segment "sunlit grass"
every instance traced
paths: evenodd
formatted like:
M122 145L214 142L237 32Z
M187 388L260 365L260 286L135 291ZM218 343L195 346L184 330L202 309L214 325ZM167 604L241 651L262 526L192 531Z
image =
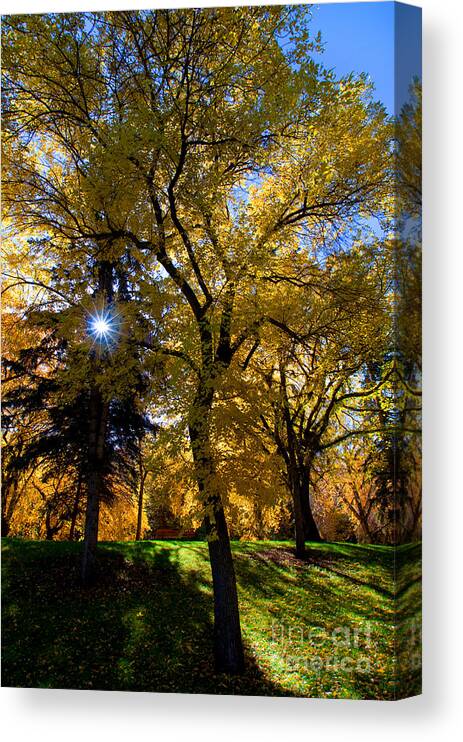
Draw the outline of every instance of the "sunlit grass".
M402 548L395 556L391 548L344 544L309 544L307 561L296 560L288 542L235 542L233 546L238 582L242 627L247 657L247 672L240 678L221 677L212 673L212 598L207 548L203 542L167 542L109 543L100 545L100 580L86 591L78 583L80 544L30 541L3 540L3 685L215 693L230 693L361 698L391 698L419 691L420 546ZM396 570L399 598L394 602Z

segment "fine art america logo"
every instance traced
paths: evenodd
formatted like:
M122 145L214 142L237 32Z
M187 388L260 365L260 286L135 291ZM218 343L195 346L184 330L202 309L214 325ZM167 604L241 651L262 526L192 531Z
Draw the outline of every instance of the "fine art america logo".
M338 626L328 633L317 627L304 628L292 625L288 626L281 622L273 621L271 629L271 642L279 646L279 651L283 655L287 671L292 672L305 672L340 671L346 673L357 673L372 674L372 627L369 621L360 627ZM415 620L407 626L395 626L394 630L398 631L398 659L402 671L421 667L421 627Z

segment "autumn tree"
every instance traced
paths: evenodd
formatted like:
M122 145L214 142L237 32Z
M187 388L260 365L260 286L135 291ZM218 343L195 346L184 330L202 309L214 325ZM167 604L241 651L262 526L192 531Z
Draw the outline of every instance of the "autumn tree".
M28 421L20 447L17 441L6 446L9 456L6 470L9 476L40 468L45 482L57 481L55 491L49 496L41 489L49 518L61 509L65 520L71 520L72 531L85 492L88 502L111 498L116 481L134 489L137 476L135 462L140 438L146 425L141 404L144 384L139 368L138 352L129 336L119 340L110 353L102 346L115 341L95 335L95 315L74 310L72 306L48 302L47 307L31 311L24 321L37 332L32 347L22 349L17 357L5 358L6 379L4 401L6 427L17 430L25 416ZM96 421L104 405L104 426L99 433L101 440L97 442ZM93 519L87 512L86 523L94 528L95 542L98 525L98 514ZM75 281L68 281L68 296L77 296ZM94 458L97 446L101 446L98 461ZM100 480L94 484L95 470ZM65 291L64 280L60 280L61 289ZM84 547L90 545L88 535Z
M282 259L309 248L315 235L321 239L361 215L372 213L384 183L384 169L388 151L384 111L370 100L367 81L350 77L339 81L312 62L310 54L317 41L310 39L307 7L263 7L39 16L10 18L5 35L6 103L15 139L31 158L40 143L42 155L34 160L34 177L17 176L21 186L15 218L23 227L41 229L75 247L80 240L91 240L101 251L101 260L109 260L108 252L129 250L144 271L152 269L152 295L156 295L160 277L169 279L173 294L169 311L166 349L184 362L191 392L185 423L188 429L198 491L207 532L214 593L216 669L237 673L244 665L236 586L228 529L214 459L211 423L220 382L226 374L237 372L237 356L252 347L261 328L273 320L266 302L268 272L277 273ZM104 418L103 402L93 405Z
M351 436L366 434L362 418L346 420L343 408L354 400L370 396L378 387L363 384L365 364L382 352L381 340L385 333L380 277L375 262L375 245L357 245L346 250L333 246L330 256L293 260L283 273L268 276L268 282L273 288L273 302L280 302L280 309L274 306L273 324L279 330L275 336L268 333L261 338L261 344L246 361L246 375L260 390L256 397L254 414L259 423L255 430L257 436L272 443L284 463L286 481L293 505L297 555L304 556L305 541L320 541L320 535L314 515L310 492L315 463L320 454Z

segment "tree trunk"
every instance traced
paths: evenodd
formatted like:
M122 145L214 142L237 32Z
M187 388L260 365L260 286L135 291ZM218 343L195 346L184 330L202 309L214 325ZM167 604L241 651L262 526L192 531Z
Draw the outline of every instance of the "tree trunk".
M140 462L140 479L138 499L137 524L136 535L135 540L139 541L141 538L142 523L143 513L144 485L146 476L146 474L143 470L142 462Z
M263 513L262 508L257 497L253 504L253 509L255 529L258 539L261 540L265 539L265 532L263 518Z
M298 491L300 499L303 519L305 540L315 542L321 542L322 540L319 530L314 518L310 500L310 468L305 466L299 470L299 482Z
M296 552L296 556L303 559L305 556L305 542L306 538L305 533L305 523L302 505L302 499L299 484L296 475L291 485L293 498L294 521Z
M1 533L2 537L7 537L9 533L10 529L10 525L4 513L2 513L1 528Z
M79 473L77 484L76 493L73 506L69 535L69 540L73 541L75 537L75 529L78 515L79 511L79 505L80 503L81 491L82 475L83 474Z
M368 519L361 509L360 514L360 524L363 531L364 537L364 542L369 543L374 543L374 537L368 522Z
M88 478L88 489L83 551L81 569L82 579L84 584L88 584L93 580L95 573L97 550L99 518L100 494L100 479L97 471L92 471Z
M46 540L49 541L53 540L54 533L54 529L51 524L51 513L49 509L47 509L46 514L45 520L46 534Z
M81 568L81 574L84 585L89 583L94 579L97 551L100 501L104 482L103 477L103 471L106 443L107 421L109 409L109 403L105 401L101 392L97 386L93 386L90 393L89 412L89 438L87 484L87 499L85 529ZM103 299L106 306L110 306L113 299L113 264L107 261L102 261L98 266L98 292Z
M209 429L209 422L213 399L213 392L211 384L200 384L190 414L189 431L199 491L206 510L205 521L213 585L214 609L214 655L216 671L234 674L242 672L244 668L244 655L242 642L236 581L229 534L222 502L217 486L213 459L211 453Z
M1 529L1 535L5 537L10 533L10 524L21 493L16 478L5 477L3 481L2 494L2 506Z
M235 574L229 536L223 507L221 503L217 503L214 512L214 524L207 518L206 528L208 532L208 546L213 583L214 603L214 645L215 667L217 671L233 674L241 673L244 668L244 657L240 624L239 608Z
M296 554L300 559L305 557L305 541L321 542L322 540L312 512L309 496L309 485L310 477L309 473L305 467L299 468L295 462L296 457L289 451L287 466L287 475L293 504L294 526L296 549Z
M90 407L89 448L89 469L87 477L87 501L84 540L81 569L81 574L84 584L90 583L94 578L96 562L98 534L100 500L103 483L102 469L104 457L108 408L108 403L103 401L102 396L98 389L93 388L91 392Z

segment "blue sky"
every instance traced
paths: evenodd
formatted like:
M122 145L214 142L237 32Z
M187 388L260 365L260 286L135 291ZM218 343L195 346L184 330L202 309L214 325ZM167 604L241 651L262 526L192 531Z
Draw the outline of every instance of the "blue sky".
M363 3L331 3L315 5L312 10L312 32L320 30L325 44L325 52L320 56L326 67L335 69L338 75L346 74L352 71L368 73L376 89L376 96L386 107L390 113L397 112L407 99L409 86L414 76L421 77L421 39L416 30L420 19L420 9L399 3L387 2L367 2ZM397 60L396 70L400 73L394 86L394 56ZM394 29L396 29L396 45L394 45ZM394 100L394 87L396 88L396 100Z

